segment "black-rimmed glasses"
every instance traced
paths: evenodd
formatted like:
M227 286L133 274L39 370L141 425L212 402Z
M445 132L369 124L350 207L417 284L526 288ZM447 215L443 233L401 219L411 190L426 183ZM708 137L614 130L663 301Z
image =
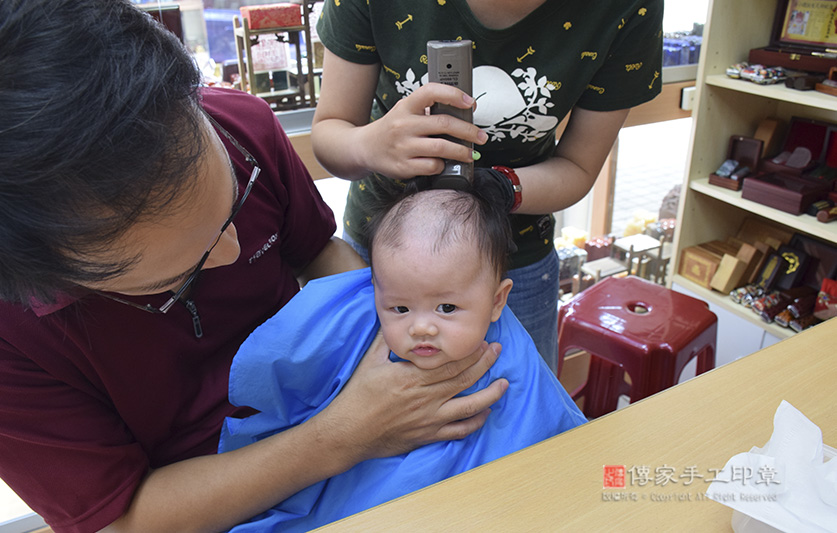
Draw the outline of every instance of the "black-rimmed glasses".
M204 115L215 128L244 156L246 161L254 166L247 184L237 203L233 209L229 217L223 225L218 235L202 257L194 270L184 282L163 305L157 307L151 304L141 305L115 296L111 294L100 293L101 295L118 302L152 313L166 313L183 295L196 280L209 256L212 252L224 233L237 215L249 195L254 184L261 171L256 159L244 148L213 118L209 114L202 110Z

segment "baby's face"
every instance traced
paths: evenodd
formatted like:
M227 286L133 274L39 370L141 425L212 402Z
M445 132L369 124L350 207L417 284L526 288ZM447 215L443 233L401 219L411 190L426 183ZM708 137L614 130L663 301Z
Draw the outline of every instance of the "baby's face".
M384 339L395 354L423 369L432 369L451 361L462 359L477 350L484 338L490 323L497 320L505 304L512 282L508 279L500 281L491 267L481 262L481 258L475 247L450 246L442 251L431 254L416 244L397 250L386 247L375 248L373 262L373 281L375 285L375 301Z

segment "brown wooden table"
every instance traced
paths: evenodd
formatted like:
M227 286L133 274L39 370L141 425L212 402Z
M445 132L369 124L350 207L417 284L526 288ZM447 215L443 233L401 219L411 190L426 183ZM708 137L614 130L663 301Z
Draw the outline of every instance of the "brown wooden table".
M711 479L733 455L765 444L772 434L774 413L784 398L821 428L825 445L837 446L837 320L831 320L781 342L546 441L440 483L327 526L322 531L390 532L395 531L730 531L731 508L703 497ZM627 472L624 489L604 489L604 465L623 466ZM651 478L641 487L630 473L647 469ZM677 482L659 483L655 475L671 471Z

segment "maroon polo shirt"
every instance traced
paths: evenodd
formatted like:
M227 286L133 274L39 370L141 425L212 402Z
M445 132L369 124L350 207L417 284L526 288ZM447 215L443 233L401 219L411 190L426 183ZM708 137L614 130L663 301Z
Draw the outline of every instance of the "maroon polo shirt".
M179 302L166 314L153 314L95 295L63 299L56 305L31 308L0 302L0 476L57 532L94 531L123 515L137 487L150 468L156 468L191 457L215 453L223 418L248 414L230 405L227 396L229 365L239 345L254 328L281 308L299 289L293 271L316 257L336 229L332 213L319 195L309 175L269 107L263 101L239 91L209 88L203 90L203 107L254 156L263 170L235 221L242 252L235 264L203 271L192 294L203 329L203 337L195 337L190 311ZM234 164L242 191L253 169L227 139L221 136ZM141 303L163 304L170 293L128 299Z

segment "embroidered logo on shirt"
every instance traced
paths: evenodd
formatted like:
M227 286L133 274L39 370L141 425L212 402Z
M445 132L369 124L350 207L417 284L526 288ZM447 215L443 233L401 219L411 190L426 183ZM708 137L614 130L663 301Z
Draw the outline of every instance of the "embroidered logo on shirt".
M273 233L268 239L266 243L265 243L249 258L248 263L251 264L253 263L261 257L269 250L278 239L278 233Z

